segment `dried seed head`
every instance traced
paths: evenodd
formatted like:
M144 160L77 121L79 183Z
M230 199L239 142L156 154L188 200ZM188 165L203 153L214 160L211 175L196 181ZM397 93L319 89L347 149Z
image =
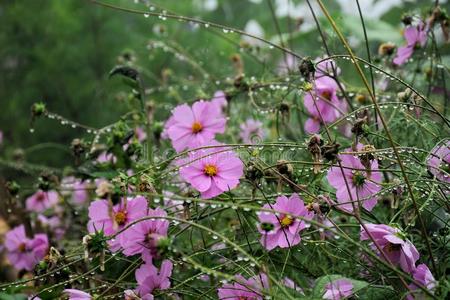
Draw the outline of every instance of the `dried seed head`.
M356 119L351 130L351 132L355 134L357 137L360 136L364 136L366 133L367 121L367 117L364 117Z
M305 57L305 59L304 57L300 63L299 68L299 70L300 74L304 77L306 81L311 81L312 77L313 78L315 70L315 67L313 62L309 57Z
M339 152L339 150L340 144L339 144L335 142L327 142L327 144L326 144L321 147L322 155L326 160L331 161L335 161Z
M258 167L253 164L250 164L246 167L245 172L245 177L249 180L253 182L257 182L262 178L264 174L263 173Z
M403 15L401 20L404 25L406 26L411 25L413 21L413 17L410 15L404 14L406 15Z
M361 150L362 153L359 155L360 160L362 164L366 169L366 171L369 175L370 177L371 167L371 163L375 158L374 150L375 152L376 148L372 145L364 145L362 149Z
M276 167L278 172L283 175L285 175L289 177L292 176L293 172L293 166L288 161L284 160L279 160L277 163Z

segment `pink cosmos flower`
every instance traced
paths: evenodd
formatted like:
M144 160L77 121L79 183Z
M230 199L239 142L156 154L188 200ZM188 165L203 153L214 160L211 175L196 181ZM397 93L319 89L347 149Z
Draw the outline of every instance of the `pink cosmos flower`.
M431 152L427 159L427 163L429 171L439 180L445 182L450 183L450 140L444 144L435 146Z
M378 163L375 159L370 161L370 168L368 169L363 165L360 159L350 154L341 154L337 156L341 161L342 169L337 165L329 169L327 176L328 181L330 185L337 189L336 196L338 203L337 207L345 211L352 212L353 210L353 206L351 202L354 201L356 207L359 201L366 210L371 211L377 202L377 198L374 195L381 190L380 183L382 179L382 174L378 171ZM363 148L363 144L358 144L356 149L360 150ZM352 148L349 148L344 151L352 152Z
M56 191L47 191L47 192L40 190L39 189L36 193L26 199L26 208L28 211L41 212L42 212L56 205L59 199L58 194Z
M431 291L436 287L436 281L429 269L425 264L421 264L416 267L416 268L413 273L413 279ZM416 290L418 291L414 293L414 297L411 295L406 296L407 300L420 299L426 299L426 298L422 293L418 286L413 283L409 285L409 288L414 291Z
M66 177L62 179L61 186L62 189L61 193L66 196L71 195L71 199L74 204L81 205L85 203L88 199L89 197L88 188L88 184L86 181L82 181L74 177Z
M154 300L154 296L152 294L148 294L141 297L138 295L136 291L130 290L125 290L124 293L124 299L127 300Z
M192 108L185 104L178 106L173 110L174 123L168 128L167 132L174 148L178 152L188 149L196 148L214 140L216 133L224 133L225 129L226 120L218 110L216 106L202 100L195 102L192 106Z
M252 277L247 280L241 275L235 275L235 282L231 284L225 284L220 288L218 290L218 295L219 299L228 300L240 300L244 299L259 300L264 300L264 290L269 290L269 283L267 275L263 273L261 273Z
M239 180L243 173L244 166L242 162L233 151L224 151L228 148L222 147L215 147L200 150L188 153L188 159L181 161L180 176L189 183L197 190L201 193L201 197L205 199L209 199L235 188L239 184Z
M216 108L220 115L221 114L222 114L225 108L227 107L228 103L227 98L226 100L226 95L222 90L221 92L220 90L215 92L212 99L211 100L211 104L216 107Z
M294 290L303 295L304 295L303 289L298 285L291 279L288 277L284 277L282 281L283 285L289 288Z
M323 299L338 300L349 297L352 293L353 285L350 280L344 279L337 279L325 285L325 294L323 295Z
M134 221L147 215L148 203L144 196L138 196L134 198L121 199L120 203L112 207L112 204L107 200L97 200L91 203L89 207L89 216L88 229L90 233L102 230L106 236L110 236L121 230ZM117 251L120 247L123 238L128 235L130 230L116 235L115 239L109 241L109 244L112 251Z
M264 139L265 135L265 133L263 129L263 123L252 119L247 119L246 122L240 125L241 133L240 131L240 136L243 142L249 144L256 144L260 142Z
M136 127L134 131L136 137L139 142L143 142L146 139L147 135L145 130L141 127Z
M206 274L203 274L198 277L201 281L208 282L209 282L211 278L210 276Z
M151 261L144 264L138 269L136 270L135 275L138 286L135 292L142 297L148 297L148 299L154 299L149 297L155 289L164 290L170 288L171 283L169 278L172 273L173 266L172 262L168 260L164 260L159 271L153 264Z
M326 57L322 58L317 58L315 62L322 61L316 65L316 71L314 75L316 79L326 76L329 77L330 75L335 76L336 76L340 75L341 71L341 70L337 65L335 61L331 59L322 60L326 58ZM335 81L334 84L337 90L338 85Z
M99 163L113 163L113 164L117 162L117 158L111 153L109 153L105 151L104 151L97 157L96 161Z
M88 300L92 299L91 295L83 291L75 289L66 289L63 291L69 298L69 300Z
M309 115L309 116L304 125L305 131L310 134L319 132L321 124L328 124L337 120L342 113L346 111L346 103L337 97L337 87L335 79L325 76L321 76L314 81L314 89L310 92L306 93L304 97L304 105Z
M398 229L382 224L365 224L365 226L384 253L389 261L395 265L400 265L400 266L404 272L411 273L416 269L415 264L419 257L419 253L413 244L409 241L401 237L401 233ZM360 240L369 240L370 238L368 234L361 225L361 229ZM371 242L371 248L376 251L377 249L375 245Z
M47 217L41 214L37 215L37 219L41 225L51 231L51 232L55 238L59 240L63 237L65 233L65 229L62 223L60 218L57 216Z
M76 181L73 186L72 198L72 202L75 204L80 205L84 204L89 198L89 194L87 189L89 185L85 182L80 181Z
M138 254L142 254L142 256L145 261L149 261L153 257L157 255L157 248L159 240L167 236L169 225L169 221L162 218L157 218L153 219L147 219L139 222L127 230L126 234L122 240L123 254L127 256L130 256ZM155 209L149 209L146 216L151 217L166 217L167 213L159 207Z
M278 246L282 248L291 247L300 243L301 240L300 231L310 226L303 220L297 218L302 217L307 220L311 220L314 216L314 212L308 210L305 206L303 200L294 192L289 199L285 196L280 196L276 198L276 203L271 206L268 203L263 206L264 209L272 209L279 213L277 215L270 212L259 212L258 217L260 224L258 229L262 236L260 240L261 244L269 251Z
M7 252L8 259L15 268L19 270L23 270L31 271L38 262L42 260L47 253L49 246L47 234L36 234L32 239L26 238L25 227L21 225L14 228L6 233L4 245Z
M427 32L428 28L421 20L420 23L414 26L412 25L407 27L404 32L404 36L407 42L406 46L398 47L397 54L393 61L394 65L401 65L405 63L412 55L415 49L425 46L427 38Z

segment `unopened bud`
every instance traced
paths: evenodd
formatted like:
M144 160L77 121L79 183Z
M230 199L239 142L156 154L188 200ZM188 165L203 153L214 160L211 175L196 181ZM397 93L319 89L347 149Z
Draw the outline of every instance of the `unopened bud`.
M15 181L8 181L7 183L6 181L5 187L8 193L13 197L17 195L18 195L20 189L20 185Z
M140 192L147 193L157 193L156 189L154 187L152 178L146 175L142 175L140 178L139 185L138 187Z
M37 117L41 116L46 113L46 107L45 103L41 102L38 102L33 104L31 109L32 115L33 117Z
M407 26L412 24L413 18L412 16L408 15L404 14L406 15L403 15L401 20L404 25Z
M389 56L393 54L396 48L396 45L390 42L386 42L388 43L383 43L379 46L378 50L378 54L381 56Z

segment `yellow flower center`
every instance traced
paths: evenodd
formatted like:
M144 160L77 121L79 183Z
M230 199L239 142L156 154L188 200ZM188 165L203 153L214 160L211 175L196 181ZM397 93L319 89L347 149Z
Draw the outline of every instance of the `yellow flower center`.
M126 212L120 211L116 213L114 217L115 218L115 222L119 225L124 225L126 221L127 217Z
M193 133L197 133L201 132L203 128L202 124L198 122L194 122L192 126L192 131Z
M211 164L207 164L206 166L205 164L204 170L204 174L211 177L216 175L218 171L216 166Z
M280 221L281 225L283 228L286 227L290 226L294 221L294 220L291 216L285 215L287 216L282 217Z

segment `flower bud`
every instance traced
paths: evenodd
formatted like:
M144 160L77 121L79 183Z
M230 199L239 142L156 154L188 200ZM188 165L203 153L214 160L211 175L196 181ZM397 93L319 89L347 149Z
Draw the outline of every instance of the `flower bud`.
M78 158L84 153L86 152L87 148L87 146L83 140L76 138L77 139L73 139L71 143L71 149L74 156Z
M20 185L15 181L8 181L7 183L6 181L5 187L10 196L14 197L14 196L18 195L18 194L20 190Z
M333 161L337 159L337 157L339 150L340 144L339 144L335 142L327 142L327 144L326 144L321 147L322 155L325 159L329 161Z
M31 109L32 117L39 117L46 113L46 107L45 103L41 102L38 102L33 104Z
M410 98L412 94L412 91L408 88L403 91L404 92L399 92L397 95L398 100L402 102L408 102L408 101Z
M120 64L131 64L136 61L136 56L133 50L129 49L126 49L121 53L117 59L117 62Z
M360 150L363 152L367 152L365 153L361 153L359 156L360 160L362 164L366 169L367 173L370 174L371 170L371 163L375 158L374 154L373 152L377 149L372 145L364 145L364 147Z
M240 90L244 91L248 91L249 87L249 86L245 79L244 75L239 75L235 77L233 85L234 85L234 87Z
M12 157L14 161L23 161L25 158L25 153L23 149L19 148L16 149L15 148L12 154Z
M406 26L411 25L413 21L413 17L409 15L405 15L407 14L403 15L401 20L404 25Z
M322 154L321 147L324 143L320 136L321 135L314 134L310 139L308 143L308 149L312 156L314 162L314 166L313 168L314 174L318 174L319 170L320 171L321 167L320 163L322 158Z
M244 72L244 67L243 62L240 55L238 54L234 54L231 56L231 60L234 66L236 73L236 74L238 77L243 76Z
M311 81L315 71L315 67L313 62L312 61L309 57L304 57L300 63L299 68L299 70L300 74L304 77L306 81Z
M57 176L49 172L45 171L41 173L38 179L38 188L44 191L47 191L59 185L59 180Z
M287 177L291 177L293 173L293 168L292 164L288 163L288 161L284 160L278 160L276 167L278 172L283 175L286 175Z
M156 189L154 187L153 183L153 179L147 175L142 175L140 178L138 188L140 192L147 193L157 193Z
M391 56L394 52L396 48L396 45L390 42L386 42L381 44L378 49L378 54L381 56Z
M364 117L356 119L351 130L351 132L355 134L357 136L362 136L366 135L367 127L367 117L364 116Z
M258 167L253 164L249 164L247 168L245 170L245 176L248 180L253 182L257 182L263 177L263 173Z

